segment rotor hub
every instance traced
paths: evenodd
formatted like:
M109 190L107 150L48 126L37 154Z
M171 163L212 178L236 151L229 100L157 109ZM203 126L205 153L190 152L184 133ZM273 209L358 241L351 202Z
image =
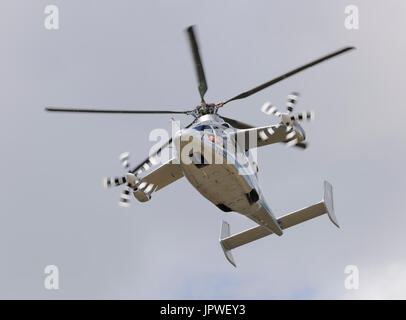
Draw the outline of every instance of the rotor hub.
M208 104L204 102L201 103L203 104L196 106L196 107L193 115L196 117L200 117L204 115L211 114L217 114L218 107L216 104L212 103Z

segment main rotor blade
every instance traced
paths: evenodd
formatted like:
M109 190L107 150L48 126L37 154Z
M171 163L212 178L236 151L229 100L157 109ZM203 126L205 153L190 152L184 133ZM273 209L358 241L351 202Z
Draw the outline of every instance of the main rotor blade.
M180 111L158 110L114 110L92 109L78 109L62 108L58 108L48 107L44 109L49 112L60 112L81 113L99 113L120 114L187 114L190 112L186 111Z
M188 35L194 62L197 77L198 81L198 87L202 102L204 101L204 96L207 90L207 84L203 67L199 51L199 49L194 30L194 26L189 26L187 30Z
M353 49L356 47L346 47L327 55L295 69L278 77L271 80L252 89L248 91L242 93L224 102L222 105L232 101L245 98L266 88L274 84L308 68L316 65L322 62L341 54Z
M136 175L138 175L142 173L144 171L150 168L153 164L151 160L151 158L155 157L155 156L160 154L163 149L167 147L171 144L173 139L171 137L167 142L163 144L160 148L147 158L139 164L133 169L130 172ZM185 129L186 129L190 127L195 123L197 119L194 120L194 121L184 128Z

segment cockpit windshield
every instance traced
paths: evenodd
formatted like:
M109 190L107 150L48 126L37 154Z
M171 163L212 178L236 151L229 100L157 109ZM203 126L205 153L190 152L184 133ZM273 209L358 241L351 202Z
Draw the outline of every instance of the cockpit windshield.
M201 125L193 128L196 130L199 131L209 130L212 130L212 127L208 125Z

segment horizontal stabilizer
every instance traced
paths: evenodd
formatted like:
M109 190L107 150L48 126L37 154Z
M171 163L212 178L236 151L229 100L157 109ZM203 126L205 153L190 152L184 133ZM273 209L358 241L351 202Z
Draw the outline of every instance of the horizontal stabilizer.
M331 184L326 181L324 183L324 196L322 201L308 207L296 211L276 219L283 230L293 226L317 217L326 213L329 217L333 224L339 227L338 222L335 216L333 201L332 187ZM230 250L272 234L270 230L262 226L258 226L234 235L230 237L230 228L227 222L223 221L220 242L228 260L235 266L235 261L231 262L227 255L228 253L232 258ZM225 223L227 226L227 232L223 232Z

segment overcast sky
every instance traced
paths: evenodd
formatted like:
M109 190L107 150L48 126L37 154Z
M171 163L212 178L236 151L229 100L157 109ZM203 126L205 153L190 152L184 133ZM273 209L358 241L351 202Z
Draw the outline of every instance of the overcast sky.
M404 39L406 3L400 0L383 2L359 1L150 1L9 0L0 2L0 147L2 152L0 194L0 298L77 299L101 298L238 299L406 298L405 201L404 139L406 43ZM262 191L274 213L280 216L318 201L322 198L323 179L333 184L336 214L342 229L335 228L326 215L287 230L282 237L269 236L233 251L238 268L233 268L226 260L218 242L221 219L230 221L232 234L254 226L247 218L233 213L222 213L182 179L155 194L149 203L134 202L126 210L117 205L121 188L106 190L101 187L102 177L124 173L117 156L124 151L131 152L131 162L135 164L145 158L153 144L148 138L152 128L170 128L170 117L165 115L112 115L48 114L43 111L45 106L159 109L164 108L187 110L198 104L199 98L192 61L184 29L196 23L209 88L206 100L219 102L343 46L355 45L357 50L312 68L242 101L233 103L221 110L223 115L261 126L278 122L260 111L262 104L269 100L282 108L290 91L301 92L297 110L316 110L316 122L304 125L310 145L306 151L287 149L280 144L259 149L259 177ZM344 28L345 5L356 4L359 10L359 31ZM59 266L60 290L46 290L44 268L48 265ZM44 9L49 3L59 7L59 30L46 30ZM359 290L345 290L346 265L357 265L360 273ZM186 116L174 117L186 125L191 119Z

